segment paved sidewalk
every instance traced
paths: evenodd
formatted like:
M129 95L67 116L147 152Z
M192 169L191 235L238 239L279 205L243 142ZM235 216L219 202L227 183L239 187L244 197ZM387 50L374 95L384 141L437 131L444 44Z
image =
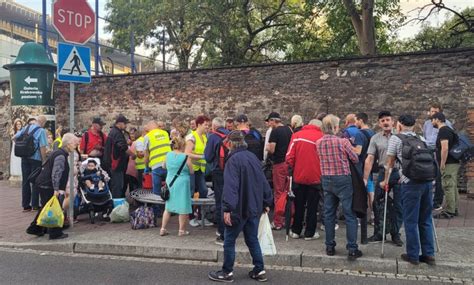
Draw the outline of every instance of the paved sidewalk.
M177 237L177 218L172 216L172 222L168 228L172 235L159 237L159 228L135 231L130 229L129 224L113 224L101 222L91 225L86 214L79 217L80 222L67 232L71 235L67 240L51 241L44 237L38 238L24 233L26 228L33 218L36 212L22 213L20 205L21 191L18 187L13 187L6 181L0 181L0 247L13 247L95 254L109 254L161 258L183 259L222 262L222 247L214 244L216 228L212 227L204 228L189 228L191 235L186 237ZM474 201L461 194L460 217L450 220L440 220L436 222L441 252L437 254L437 267L430 267L424 264L416 267L399 260L400 254L404 252L404 248L396 247L388 240L385 249L385 259L380 258L381 244L360 245L364 256L355 262L347 262L345 246L345 227L341 221L341 228L336 232L337 240L336 257L325 256L324 232L320 230L321 238L313 241L295 240L291 239L286 243L284 231L274 232L278 255L265 257L266 264L299 267L325 268L360 271L431 276L446 276L472 279L474 275L474 257L472 253L474 248ZM237 247L237 262L250 264L250 256L241 237ZM374 229L369 226L369 236Z

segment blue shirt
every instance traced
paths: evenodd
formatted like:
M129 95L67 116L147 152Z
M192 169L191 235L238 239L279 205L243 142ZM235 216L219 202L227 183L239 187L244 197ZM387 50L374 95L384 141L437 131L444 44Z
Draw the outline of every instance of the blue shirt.
M38 161L42 161L42 159L41 155L40 148L48 146L48 143L46 133L44 129L42 128L37 124L31 124L33 125L28 125L30 126L28 130L28 134L31 134L36 128L40 128L34 133L34 138L36 147L37 147L36 151L33 156L29 157L29 159L38 160ZM25 132L28 127L28 126L26 126L18 132L17 133L14 137L16 139Z

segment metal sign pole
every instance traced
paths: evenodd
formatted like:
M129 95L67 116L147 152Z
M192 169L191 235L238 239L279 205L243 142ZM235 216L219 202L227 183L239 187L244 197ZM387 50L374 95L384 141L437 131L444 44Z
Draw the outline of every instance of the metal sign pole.
M74 184L74 170L75 162L74 164L75 151L69 155L69 164L70 168L69 175L69 217L70 227L73 228L74 214L74 203L75 199L74 190L75 185ZM70 132L74 132L74 103L75 83L70 82L70 120L69 124Z

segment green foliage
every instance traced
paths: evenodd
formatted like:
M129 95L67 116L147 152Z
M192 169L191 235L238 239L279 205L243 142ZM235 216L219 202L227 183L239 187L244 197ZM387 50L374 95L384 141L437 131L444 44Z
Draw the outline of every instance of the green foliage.
M113 34L113 45L129 51L130 33L133 29L135 45L143 44L157 54L161 49L160 39L162 31L166 30L166 52L176 56L181 69L269 62L288 60L295 61L338 57L359 54L358 42L350 17L341 0L157 0L110 0L106 6L109 22L106 28ZM377 0L374 13L377 49L379 53L391 53L391 30L403 20L399 7L399 0ZM356 6L360 10L360 1L355 0Z
M432 27L425 25L423 28L414 38L403 41L397 43L398 45L397 51L402 52L424 51L431 50L474 47L474 33L466 31L466 26L462 23L460 23L460 17L453 15L439 27ZM474 19L474 8L468 8L460 13L468 18Z

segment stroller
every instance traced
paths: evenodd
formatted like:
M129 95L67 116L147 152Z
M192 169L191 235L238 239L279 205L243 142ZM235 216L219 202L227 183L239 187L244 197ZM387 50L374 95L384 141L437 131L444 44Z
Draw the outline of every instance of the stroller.
M78 192L80 193L76 198L75 209L76 207L76 216L83 213L88 213L90 220L91 224L94 224L96 215L97 217L101 212L101 217L106 220L108 220L108 217L111 212L113 208L113 201L111 193L107 182L103 180L104 184L104 188L100 191L97 189L91 189L85 185L84 179L88 177L83 175L87 165L90 160L95 160L98 170L103 171L100 166L100 160L97 158L89 158L82 162L79 171L79 176L78 178L79 182L78 186L79 186ZM90 180L98 179L97 178L91 177Z

